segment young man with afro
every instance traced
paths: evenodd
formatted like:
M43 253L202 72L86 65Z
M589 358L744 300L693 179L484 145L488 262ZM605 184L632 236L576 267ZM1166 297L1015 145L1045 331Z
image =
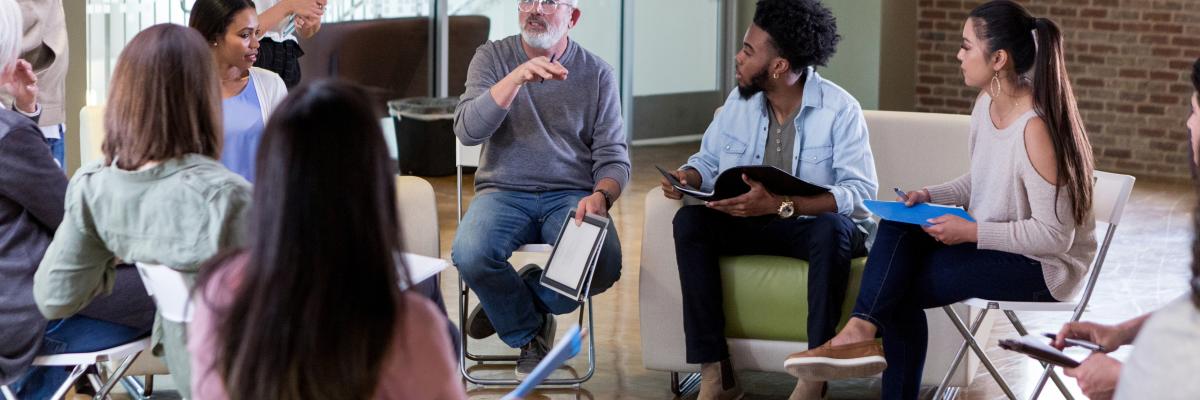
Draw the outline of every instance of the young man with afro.
M849 279L851 258L866 255L865 241L872 224L863 201L874 198L878 185L865 122L859 103L847 92L815 71L832 57L839 39L833 14L817 0L760 0L735 62L738 88L727 97L724 106L703 135L701 149L673 174L683 183L710 191L718 174L730 168L745 165L772 165L808 182L830 188L827 193L802 198L774 194L760 184L743 176L752 190L738 197L680 208L674 219L674 233L683 300L687 362L702 364L699 400L741 398L742 392L735 379L725 338L721 275L718 265L719 256L755 254L789 256L809 262L807 288L796 288L796 296L807 291L808 313L808 343L818 345L834 337ZM820 397L821 386L799 382L792 398ZM665 196L676 199L682 195L663 179Z

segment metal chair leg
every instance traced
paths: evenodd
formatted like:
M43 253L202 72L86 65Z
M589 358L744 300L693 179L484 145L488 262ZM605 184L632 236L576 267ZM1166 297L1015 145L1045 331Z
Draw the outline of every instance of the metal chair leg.
M105 399L118 382L120 377L126 372L133 363L133 362L141 352L137 352L125 358L111 374L102 387L98 388L96 398Z
M460 322L459 326L461 338L460 345L460 373L465 381L481 386L489 386L493 385L514 386L521 383L514 379L490 379L478 378L470 374L466 364L467 360L476 361L479 365L488 362L509 362L516 361L516 356L477 355L469 353L468 342L469 338L466 334L467 309L469 305L469 289L460 276L459 280L460 300L459 306ZM588 322L587 327L589 331L588 338L588 368L585 374L577 378L569 379L547 379L543 381L542 386L577 386L591 379L596 370L596 353L594 326L594 307L590 298L580 303L578 321L582 327L583 313L587 312Z
M86 363L85 365L76 365L68 376L66 380L55 392L51 397L51 399L59 399L63 398L72 385L85 373L88 366Z
M1057 374L1053 370L1053 366L1046 363L1041 363L1044 369L1030 396L1030 400L1037 400L1046 383L1048 378L1052 379L1059 390L1067 400L1075 400L1066 385ZM1009 310L1003 311L1021 337L1029 334L1019 319L1013 311Z
M992 363L990 359L979 345L963 322L956 313L951 310L947 312L952 323L964 338L967 343L980 359L981 362L1001 388L1009 399L1014 400L1018 400L1007 383Z
M681 374L678 372L670 372L671 382L671 391L675 396L680 397L691 392L698 387L700 380L700 373L688 373L681 378Z
M958 350L949 368L935 391L933 399L941 399L946 392L949 386L949 382L961 362L966 356L968 345L964 337L964 341ZM970 333L972 337L977 333L989 310L985 308L981 310L980 314L973 322L970 328ZM948 313L956 313L951 306L943 306L943 310Z

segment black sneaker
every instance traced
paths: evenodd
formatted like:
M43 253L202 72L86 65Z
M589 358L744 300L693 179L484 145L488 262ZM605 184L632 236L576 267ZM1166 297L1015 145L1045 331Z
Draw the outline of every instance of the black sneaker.
M473 309L469 315L466 324L468 336L475 339L484 339L496 333L495 329L482 306L482 302L479 302ZM534 264L529 264L522 267L518 272L519 276L523 278L534 271L541 271L541 268Z
M521 347L521 351L516 364L515 373L517 381L523 381L537 366L544 358L548 352L554 340L556 324L553 314L545 314L543 323L537 335L527 344Z

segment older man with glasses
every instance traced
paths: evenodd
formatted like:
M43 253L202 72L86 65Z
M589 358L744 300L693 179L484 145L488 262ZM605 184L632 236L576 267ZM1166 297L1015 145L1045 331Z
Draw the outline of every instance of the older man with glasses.
M521 33L479 46L469 68L465 91L455 112L455 133L465 145L482 144L481 164L475 176L476 195L460 225L453 244L452 259L467 283L479 296L480 304L465 322L469 337L481 339L497 333L508 346L522 349L516 368L517 379L523 379L543 359L554 338L554 315L572 312L579 303L538 284L542 271L533 265L516 272L506 259L521 245L531 243L555 243L560 228L568 218L581 219L585 213L606 216L630 178L630 165L620 106L616 76L611 66L567 37L582 15L577 0L518 0ZM621 254L616 230L610 226L594 273L590 294L597 294L611 287L620 276ZM576 215L567 216L572 207L577 208Z

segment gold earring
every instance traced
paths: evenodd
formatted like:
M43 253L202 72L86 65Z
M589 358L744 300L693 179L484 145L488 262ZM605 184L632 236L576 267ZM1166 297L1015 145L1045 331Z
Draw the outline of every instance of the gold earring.
M773 73L772 76L773 79L778 79L779 77L777 73Z
M1001 86L999 77L999 73L1000 72L996 71L991 81L991 82L994 87L993 92L991 95L992 97L996 97L1000 94Z

